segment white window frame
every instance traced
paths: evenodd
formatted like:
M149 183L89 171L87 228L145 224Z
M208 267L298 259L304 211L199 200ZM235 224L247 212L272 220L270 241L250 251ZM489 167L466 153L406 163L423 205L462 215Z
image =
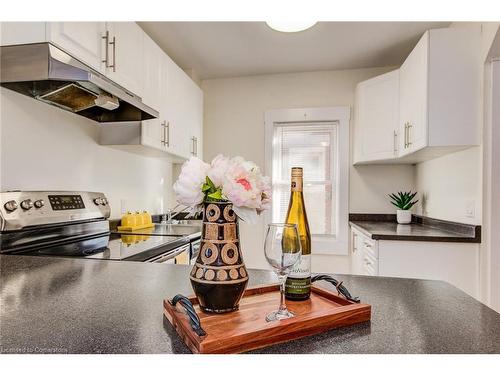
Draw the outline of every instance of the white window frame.
M312 236L312 254L331 255L348 255L348 238L349 234L348 221L349 181L349 149L350 141L349 136L350 106L337 106L335 107L301 108L269 110L265 112L265 171L267 176L273 176L273 140L275 127L285 123L292 123L302 124L324 122L338 124L337 134L338 156L336 160L337 164L337 201L335 206L337 211L337 235L335 239L318 236ZM265 226L272 221L272 214L270 209L264 216Z

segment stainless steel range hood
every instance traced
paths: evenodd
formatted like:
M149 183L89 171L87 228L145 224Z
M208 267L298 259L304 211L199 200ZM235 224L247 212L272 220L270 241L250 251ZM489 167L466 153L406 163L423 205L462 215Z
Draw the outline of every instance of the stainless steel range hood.
M36 99L94 120L100 122L140 121L158 117L158 112L143 103L141 98L128 91L61 50L49 43L30 44L0 47L0 68L1 74L0 85Z

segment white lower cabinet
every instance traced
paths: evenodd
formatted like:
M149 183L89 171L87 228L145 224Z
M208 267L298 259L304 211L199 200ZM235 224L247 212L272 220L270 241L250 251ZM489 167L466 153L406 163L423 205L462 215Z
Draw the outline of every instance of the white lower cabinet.
M363 260L362 250L359 245L362 238L357 231L351 229L351 235L350 254L350 259L351 273L354 274L359 275L363 274L363 268L362 264Z
M411 241L373 240L354 228L351 228L351 273L361 275L410 278L446 281L464 291L477 299L479 292L479 244L471 243L460 243Z

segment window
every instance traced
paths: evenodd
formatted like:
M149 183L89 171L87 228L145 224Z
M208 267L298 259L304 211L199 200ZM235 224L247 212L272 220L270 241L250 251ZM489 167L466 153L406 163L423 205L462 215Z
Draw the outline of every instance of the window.
M266 174L271 175L273 187L272 208L265 218L267 222L283 222L286 217L290 194L290 172L292 167L296 166L304 168L304 196L312 238L312 254L348 254L348 205L349 117L350 111L348 107L329 107L325 108L270 110L266 112Z
M311 232L314 235L323 235L336 236L335 213L336 194L335 177L336 173L335 162L337 158L336 154L338 150L336 133L337 127L336 123L317 124L313 123L301 124L286 124L278 124L274 127L273 148L273 172L272 176L273 192L272 221L277 222L283 221L286 216L290 194L290 172L292 167L302 167L304 171L304 199L306 203Z

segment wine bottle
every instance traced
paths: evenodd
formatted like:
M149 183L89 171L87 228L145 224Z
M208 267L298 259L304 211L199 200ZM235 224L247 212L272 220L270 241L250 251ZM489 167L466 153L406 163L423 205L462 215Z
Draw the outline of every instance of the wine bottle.
M311 239L303 195L303 169L299 167L293 167L291 171L291 194L286 219L286 223L292 224L296 224L298 229L301 244L302 252L300 260L295 264L286 281L285 290L285 297L290 300L305 300L310 297L311 283Z

